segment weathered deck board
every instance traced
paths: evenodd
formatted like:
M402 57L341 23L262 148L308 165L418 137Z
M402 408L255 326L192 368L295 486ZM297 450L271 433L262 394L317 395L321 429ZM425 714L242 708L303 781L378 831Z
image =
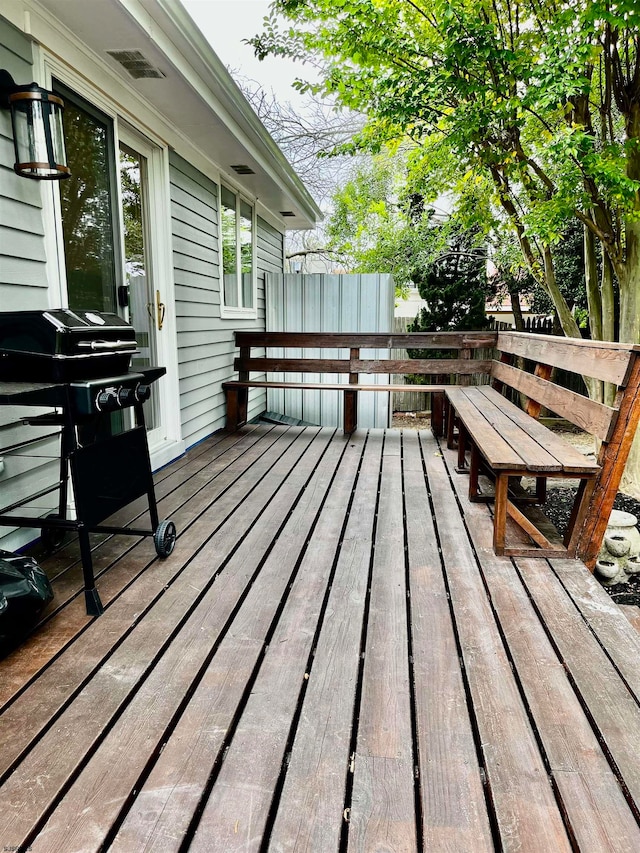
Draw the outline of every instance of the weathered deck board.
M504 643L470 543L461 538L456 520L456 499L449 486L447 474L436 460L433 439L424 435L425 458L458 636L467 677L483 755L486 776L495 808L495 819L502 844L506 850L570 850L570 843L554 793L511 666L508 650ZM510 582L511 561L503 560L504 583Z
M377 850L401 851L416 849L416 825L414 779L414 757L411 714L410 675L408 656L407 611L400 433L387 434L384 447L370 586L371 590L365 643L363 676L354 764L354 775L350 814L349 851Z
M593 656L588 637L580 637L570 655L571 662L558 655L544 629L550 630L555 641L560 625L553 629L550 620L541 621L538 614L544 606L531 584L523 585L522 579L540 574L540 597L548 598L546 613L560 614L563 626L568 618L588 635L589 627L578 618L572 601L559 593L546 561L517 559L517 568L505 576L506 559L496 557L491 550L491 526L482 523L487 511L486 507L475 504L468 507L466 514L483 573L503 633L508 639L509 651L515 667L563 808L566 813L572 835L583 850L632 850L640 844L637 824L585 714L583 705L573 689L565 668L575 667L574 660L586 657L597 670L603 663ZM614 615L620 617L617 609L591 576L586 579L582 573L582 589L596 585ZM592 680L601 691L599 673L594 673ZM562 561L567 565L584 567L574 561ZM625 692L622 682L617 678L618 686Z
M635 758L640 744L640 635L579 562L496 557L491 549L490 507L467 502L465 476L454 473L455 457L426 433L358 432L347 438L328 429L251 426L236 435L214 437L156 476L161 515L175 517L180 535L174 554L159 562L149 541L115 536L93 541L105 614L91 622L83 612L77 545L71 541L44 564L56 577L54 607L31 638L0 664L0 844L39 851L243 850L316 853L354 851L639 850L640 776ZM122 518L132 521L140 505L129 506Z
M333 486L302 557L297 574L279 621L267 648L263 664L248 699L222 767L201 818L192 846L197 851L258 850L264 832L271 802L285 756L289 731L309 669L309 660L319 615L334 562L334 548L329 544L338 542L351 495L359 459L352 446L346 462ZM299 549L287 565L296 565L299 560Z
M461 668L450 665L459 655L442 562L430 509L421 451L416 434L405 433L404 450L404 479L408 554L418 750L424 845L425 849L446 851L473 850L479 853L494 849L482 780L481 762L475 740ZM459 535L465 536L461 517Z
M352 769L352 730L360 666L363 623L366 608L380 464L362 469L341 543L325 615L318 638L306 693L272 831L270 848L279 853L290 851L338 850L344 823L348 787ZM373 458L379 462L381 450L380 436L375 434L367 442Z

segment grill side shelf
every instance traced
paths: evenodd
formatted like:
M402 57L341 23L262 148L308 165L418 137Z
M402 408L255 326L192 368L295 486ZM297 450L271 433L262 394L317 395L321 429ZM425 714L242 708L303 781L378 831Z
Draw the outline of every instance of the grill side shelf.
M0 405L28 405L58 407L64 405L66 400L66 385L57 383L41 383L0 381Z

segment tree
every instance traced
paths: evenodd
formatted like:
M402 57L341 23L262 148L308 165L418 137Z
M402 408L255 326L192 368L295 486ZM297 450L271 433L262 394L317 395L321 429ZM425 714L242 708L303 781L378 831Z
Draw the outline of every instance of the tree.
M577 216L601 243L622 287L620 333L628 340L639 340L640 312L635 310L640 284L640 205L637 190L640 173L640 78L637 47L640 12L632 0L533 4L519 0L498 3L440 0L426 4L403 0L276 0L272 7L295 25L280 32L273 16L254 44L260 56L268 52L299 56L309 52L322 54L326 64L322 88L348 107L367 111L371 121L351 145L378 150L386 141L406 135L419 144L434 134L457 155L459 166L490 177L496 196L512 223L530 270L553 300L566 333L579 333L555 280L552 249L569 217ZM602 312L602 300L592 299L592 313Z
M494 197L510 221L530 273L553 302L565 334L579 336L581 331L558 284L554 253L565 227L576 218L585 228L586 286L592 335L640 343L640 8L635 0L542 0L534 5L527 0L429 0L275 0L263 33L253 40L258 55L321 56L326 64L322 81L315 89L333 94L346 107L366 112L370 121L347 148L379 151L384 144L407 138L420 148L446 147L457 162L459 174L492 182ZM284 30L278 27L276 13L283 14L292 25ZM594 398L603 393L595 383L588 388ZM598 271L598 245L602 260Z
M258 82L237 76L237 81L251 106L303 181L326 216L331 213L333 195L349 181L355 169L370 158L366 153L355 157L350 154L335 155L335 150L350 141L364 126L364 116L350 111L337 111L334 99L327 100L308 94L300 97L295 104L280 101L273 93L266 92ZM287 233L286 256L288 260L312 258L325 260L329 268L341 265L343 258L332 248L323 223L319 223L314 230Z
M356 170L352 178L334 194L332 213L327 226L330 246L349 268L357 272L383 272L393 274L399 296L406 291L407 286L427 287L435 264L444 264L449 259L463 269L465 260L477 258L478 252L486 259L486 245L489 229L482 231L461 214L466 200L456 191L455 208L452 196L433 200L430 196L439 194L432 182L428 187L422 174L414 171L413 152L401 149L394 152L385 151L373 156ZM486 274L478 296L479 304L483 305L486 294ZM475 279L471 276L467 287L475 288ZM432 292L434 306L441 297ZM484 322L483 314L475 316L478 322Z
M428 305L420 311L411 327L411 331L435 331L480 330L486 327L485 302L493 292L487 278L487 254L483 248L476 245L473 233L449 229L445 226L436 226L437 230L447 231L447 248L431 263L414 271L414 278L421 296Z

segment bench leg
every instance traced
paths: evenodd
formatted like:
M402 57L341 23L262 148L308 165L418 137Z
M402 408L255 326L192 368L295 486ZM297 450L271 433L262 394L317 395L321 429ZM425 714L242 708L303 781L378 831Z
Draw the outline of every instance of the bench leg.
M237 389L225 389L226 405L226 430L233 433L238 427L238 402Z
M358 392L354 390L346 390L344 393L344 413L343 417L344 431L345 434L350 434L355 431L357 424L357 396Z
M447 406L446 421L447 443L448 449L453 449L454 445L455 414L455 409L448 401Z
M497 555L503 555L505 551L507 509L509 477L507 475L496 473L495 488L494 523L493 544L494 550Z
M460 423L458 427L458 440L457 461L457 465L456 469L457 473L467 473L466 458L466 454L467 434L464 426ZM472 453L474 446L472 442ZM477 484L477 476L476 478L476 486Z
M444 393L440 392L431 392L431 426L433 434L437 437L444 436L445 410L445 400Z
M567 549L569 558L576 556L576 550L580 533L589 508L589 504L595 488L596 482L595 478L580 481L564 540L564 544Z
M232 432L236 431L242 424L246 423L248 407L248 389L244 388L225 388L226 404L226 427L227 431Z

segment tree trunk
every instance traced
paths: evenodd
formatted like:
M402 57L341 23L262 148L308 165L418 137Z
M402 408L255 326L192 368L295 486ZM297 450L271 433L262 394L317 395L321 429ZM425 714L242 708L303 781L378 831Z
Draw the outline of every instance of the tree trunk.
M627 221L625 230L626 240L626 253L625 274L620 283L620 323L619 338L621 342L634 343L640 343L640 221Z
M580 330L557 284L551 248L547 246L544 249L544 268L545 282L548 293L554 304L563 331L566 337L582 338Z
M583 224L585 276L589 320L592 340L603 340L603 309L601 292L598 277L596 250L595 235L587 226Z
M640 221L627 221L626 226L626 253L625 276L620 282L620 325L619 338L621 342L640 343ZM640 498L640 430L634 439L620 486L621 490Z
M516 331L524 331L524 322L523 318L519 291L510 291L510 300L513 316L514 314L514 322Z
M606 341L615 341L615 310L614 287L614 272L612 263L607 253L603 249L602 256L601 290L602 312L602 339ZM613 407L616 391L616 387L611 383L604 383L604 403Z

